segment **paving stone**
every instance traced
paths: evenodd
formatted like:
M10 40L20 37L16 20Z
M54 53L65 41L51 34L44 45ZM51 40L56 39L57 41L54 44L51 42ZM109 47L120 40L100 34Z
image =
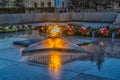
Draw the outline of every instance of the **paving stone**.
M65 70L71 71L75 72L82 73L96 65L94 62L86 61L76 60L78 61L74 61L70 63L68 63L64 65L63 65L62 69Z
M118 80L120 79L120 59L109 58L106 62L102 64L102 67L100 71L96 68L98 67L95 67L85 72L87 74L99 76L113 79Z
M7 39L3 39L1 42L0 40L0 51L3 50L14 48L15 48L17 47L13 45L13 41L20 40L18 41L23 40L25 40L25 38L11 38Z
M4 59L0 59L0 69L6 68L19 63L16 62L10 61Z
M50 72L49 72L48 68L46 68L34 65L24 64L18 64L20 65L16 65L5 69L0 70L0 75L1 73L0 78L2 78L4 80L29 80L27 79L32 80L53 80L53 78L54 77L50 76ZM61 74L59 78L57 79L60 80L68 80L77 75L79 74L76 73L64 71L61 71Z
M22 57L20 53L20 50L18 49L10 49L8 50L4 50L0 52L0 58L7 59L7 60L20 61L26 57Z
M70 80L113 80L111 79L105 78L97 76L90 75L86 74L81 74L72 79Z
M1 39L0 40L0 80L34 80L53 80L55 77L58 80L111 80L111 79L115 80L119 80L120 78L120 59L115 57L115 55L111 56L114 58L108 58L107 60L103 60L106 62L102 63L100 70L99 71L98 67L95 62L91 62L89 59L88 61L76 60L77 61L74 60L68 63L63 65L62 70L61 68L60 73L61 75L59 76L56 74L52 72L49 72L49 70L46 66L48 65L43 66L42 64L38 65L31 64L25 63L20 63L21 60L25 58L22 56L21 55L18 48L12 44L14 42L12 41L17 41L26 40L27 36L26 34L26 38L10 38L10 35L9 38ZM104 37L104 41L103 38L99 41L102 42L102 41L106 43L106 42L111 41L111 39L109 40L105 38ZM111 46L110 42L104 45L107 46ZM93 61L97 60L96 54L95 55L95 60ZM104 58L106 58L106 56L101 57ZM54 75L57 75L53 77L50 77ZM74 37L71 38L75 39ZM85 39L85 37L82 38ZM115 47L114 47L115 49L117 48ZM98 57L100 57L99 54ZM81 74L81 75L78 74L82 73ZM14 37L13 35L12 37ZM15 37L17 37L16 35ZM79 40L78 41L79 43ZM17 62L18 61L20 62Z

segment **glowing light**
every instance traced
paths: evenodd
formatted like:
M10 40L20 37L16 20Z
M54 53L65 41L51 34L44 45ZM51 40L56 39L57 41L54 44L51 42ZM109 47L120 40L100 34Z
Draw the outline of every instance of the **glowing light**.
M57 51L52 51L51 53L50 51L49 63L49 67L50 75L51 75L53 79L51 80L59 80L60 74L61 73L60 70L62 63L61 57L61 53ZM47 45L49 48L64 48L65 44L64 41L59 38L49 38Z
M52 49L57 48L64 48L65 44L63 40L57 37L60 37L61 33L61 27L58 25L49 25L47 28L47 32L50 38L49 38L45 44L48 48L54 48ZM49 71L52 72L51 74L54 79L52 80L58 80L60 74L61 62L61 54L60 53L56 51L52 51L51 53L50 51L50 55L49 59L50 57L49 62Z
M52 25L54 26L49 26L48 29L48 33L49 37L54 38L56 37L60 37L61 31L60 27L57 25Z
M61 67L61 57L59 52L51 52L50 55L49 70L51 70L55 72L55 73L59 73L59 71Z
M65 46L65 45L64 41L59 38L51 38L47 40L49 41L46 43L46 45L47 47L52 48L64 48Z
M61 31L60 30L58 27L53 27L53 28L52 32L56 33Z

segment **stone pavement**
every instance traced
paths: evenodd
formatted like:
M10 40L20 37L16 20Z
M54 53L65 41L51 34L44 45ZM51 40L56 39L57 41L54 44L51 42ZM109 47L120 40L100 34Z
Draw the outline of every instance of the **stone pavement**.
M21 40L27 40L24 38L11 38L7 39L0 39L0 80L54 80L54 78L50 76L53 74L50 74L49 70L47 65L39 64L28 62L26 60L27 57L25 57L21 56L20 52L22 48L15 46L11 43L14 41ZM119 80L120 78L120 58L111 58L106 56L105 55L104 60L99 66L97 61L93 61L88 59L87 60L85 59L75 60L72 62L67 63L63 65L62 66L60 70L60 74L57 79L56 77L55 79L60 80Z

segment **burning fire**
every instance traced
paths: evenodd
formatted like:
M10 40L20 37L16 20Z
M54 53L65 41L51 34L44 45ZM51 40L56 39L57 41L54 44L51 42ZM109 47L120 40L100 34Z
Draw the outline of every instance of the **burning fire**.
M53 79L51 80L60 80L58 79L60 76L60 72L61 74L60 70L62 63L61 57L61 53L57 51L53 51L51 52L50 53L49 66L50 75L51 75ZM62 48L66 45L64 45L65 43L59 38L50 38L48 41L47 46L50 48Z
M59 38L61 34L61 27L58 25L52 25L54 26L49 26L48 29L47 34L48 32L49 37L50 37L46 43L46 46L49 48L64 48L65 44L63 40ZM52 80L58 80L60 74L61 62L61 53L56 51L51 51L53 52L50 52L49 67L49 71L52 72L51 74L54 79Z
M54 51L53 50L50 54L50 59L49 66L49 70L53 70L54 72L58 72L61 66L61 57L60 52ZM64 44L62 40L58 38L51 38L48 40L48 44L47 45L51 48L63 48L64 46Z
M64 43L61 39L57 38L50 38L48 41L47 46L50 48L62 48L66 45Z
M53 38L60 37L61 31L60 27L57 25L52 25L54 26L49 26L48 29L48 33L49 37Z

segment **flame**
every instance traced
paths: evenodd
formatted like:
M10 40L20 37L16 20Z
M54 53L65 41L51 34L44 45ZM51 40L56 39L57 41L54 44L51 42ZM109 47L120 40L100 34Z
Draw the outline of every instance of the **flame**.
M62 40L58 38L53 38L55 39L51 38L48 40L47 46L50 48L64 48L65 45L63 40Z
M61 57L61 53L57 51L54 51L50 52L49 66L48 64L49 68L50 74L51 75L53 79L51 80L59 80L60 76L60 72L61 74L60 70L62 63ZM63 45L66 43L62 42L64 41L59 38L50 38L48 41L47 46L50 48L62 48L66 45Z
M49 65L49 70L53 70L56 74L58 72L61 66L61 56L60 52L55 51L51 51L53 52L50 52L50 56ZM48 43L46 43L49 48L64 48L65 45L63 44L65 44L63 40L59 38L49 38L48 41Z
M50 52L50 57L49 68L50 70L54 70L55 72L59 71L59 70L61 66L61 57L60 52L55 51L51 51L53 52ZM55 39L51 38L48 40L48 42L47 46L49 46L51 48L63 48L64 46L64 44L62 40L58 38L53 38Z
M49 26L48 29L48 33L49 37L53 37L52 38L56 37L60 37L61 31L60 27L57 25L53 25L55 26Z
M45 43L48 48L64 48L65 44L63 40L57 37L60 37L61 32L61 28L57 25L53 25L55 26L49 26L48 29L47 34L48 32L49 37L52 37L50 38L49 38L47 42ZM58 79L60 75L61 61L61 53L56 51L54 51L50 52L49 66L48 64L49 68L49 71L53 73L51 73L52 78L55 78L52 80L58 80Z

